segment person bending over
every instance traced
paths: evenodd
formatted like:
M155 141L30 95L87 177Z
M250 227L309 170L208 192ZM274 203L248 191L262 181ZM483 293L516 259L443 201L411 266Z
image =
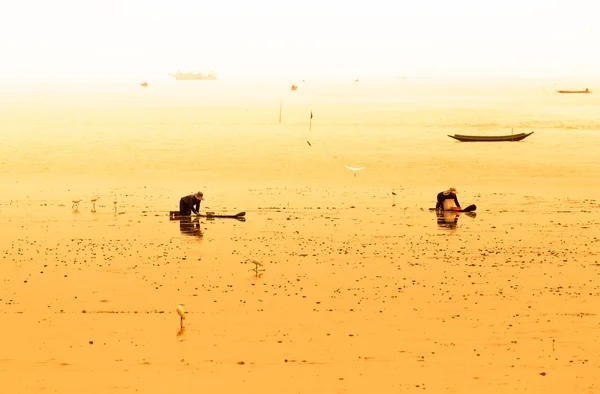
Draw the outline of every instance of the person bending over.
M180 199L180 216L187 216L192 214L190 213L198 214L200 207L200 202L204 199L202 191L196 193L185 196Z
M436 210L460 210L460 204L457 198L457 190L453 187L449 188L449 189L442 192L438 193L437 198Z

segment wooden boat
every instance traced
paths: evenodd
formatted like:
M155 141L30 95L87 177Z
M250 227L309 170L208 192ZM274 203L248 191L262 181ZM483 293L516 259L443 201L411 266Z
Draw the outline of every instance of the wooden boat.
M584 90L559 90L556 92L561 93L591 93L591 91L587 88Z
M532 132L528 133L522 133L506 135L496 136L488 136L466 135L462 135L458 134L452 135L447 135L450 137L462 142L488 142L511 141L519 141L534 133Z

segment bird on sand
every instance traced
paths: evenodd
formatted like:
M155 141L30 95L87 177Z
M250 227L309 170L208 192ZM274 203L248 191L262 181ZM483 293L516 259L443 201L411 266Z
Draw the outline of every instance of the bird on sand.
M93 209L95 210L95 205L96 201L101 197L95 197L91 199L91 201L93 205Z
M177 310L176 308L177 313L180 317L180 327L183 328L183 321L186 317L186 313L182 304L178 304L180 305L177 305Z
M263 263L262 262L258 260L253 258L249 258L249 259L245 261L249 263L255 264L255 266L254 270L257 272L259 271L259 267L263 267Z
M73 209L78 209L78 204L79 204L81 200L79 199L75 200L72 200L73 203L72 208Z

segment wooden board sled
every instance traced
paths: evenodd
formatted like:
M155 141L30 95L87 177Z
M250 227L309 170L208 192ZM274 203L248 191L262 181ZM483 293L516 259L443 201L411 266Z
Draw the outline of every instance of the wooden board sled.
M444 211L452 212L472 212L476 210L477 208L475 204L472 204L460 210L446 210ZM437 209L435 208L429 208L430 211L434 211ZM445 210L441 210L443 211Z
M186 217L204 217L208 219L215 218L234 218L239 220L244 221L245 219L246 212L240 212L236 214L216 214L212 212L207 212L206 214L190 215L182 216L179 211L170 211L170 219L178 219Z

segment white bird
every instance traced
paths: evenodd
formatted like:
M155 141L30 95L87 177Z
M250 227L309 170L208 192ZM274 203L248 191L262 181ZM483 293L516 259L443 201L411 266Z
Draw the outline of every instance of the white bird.
M182 329L183 327L183 321L186 317L186 313L182 304L178 304L180 305L177 305L177 310L176 308L177 313L180 317L180 323Z
M356 172L360 171L366 168L367 167L353 167L345 166L345 168L350 169L348 170L354 171L354 176L356 176Z
M252 258L248 259L247 262L254 264L255 264L255 269L258 269L259 265L261 268L263 265L264 264L260 261L256 259Z
M258 260L253 258L250 258L246 260L246 262L251 263L255 265L255 268L253 269L258 275L258 271L265 271L263 270L259 270L259 267L263 267L263 263L262 262Z

